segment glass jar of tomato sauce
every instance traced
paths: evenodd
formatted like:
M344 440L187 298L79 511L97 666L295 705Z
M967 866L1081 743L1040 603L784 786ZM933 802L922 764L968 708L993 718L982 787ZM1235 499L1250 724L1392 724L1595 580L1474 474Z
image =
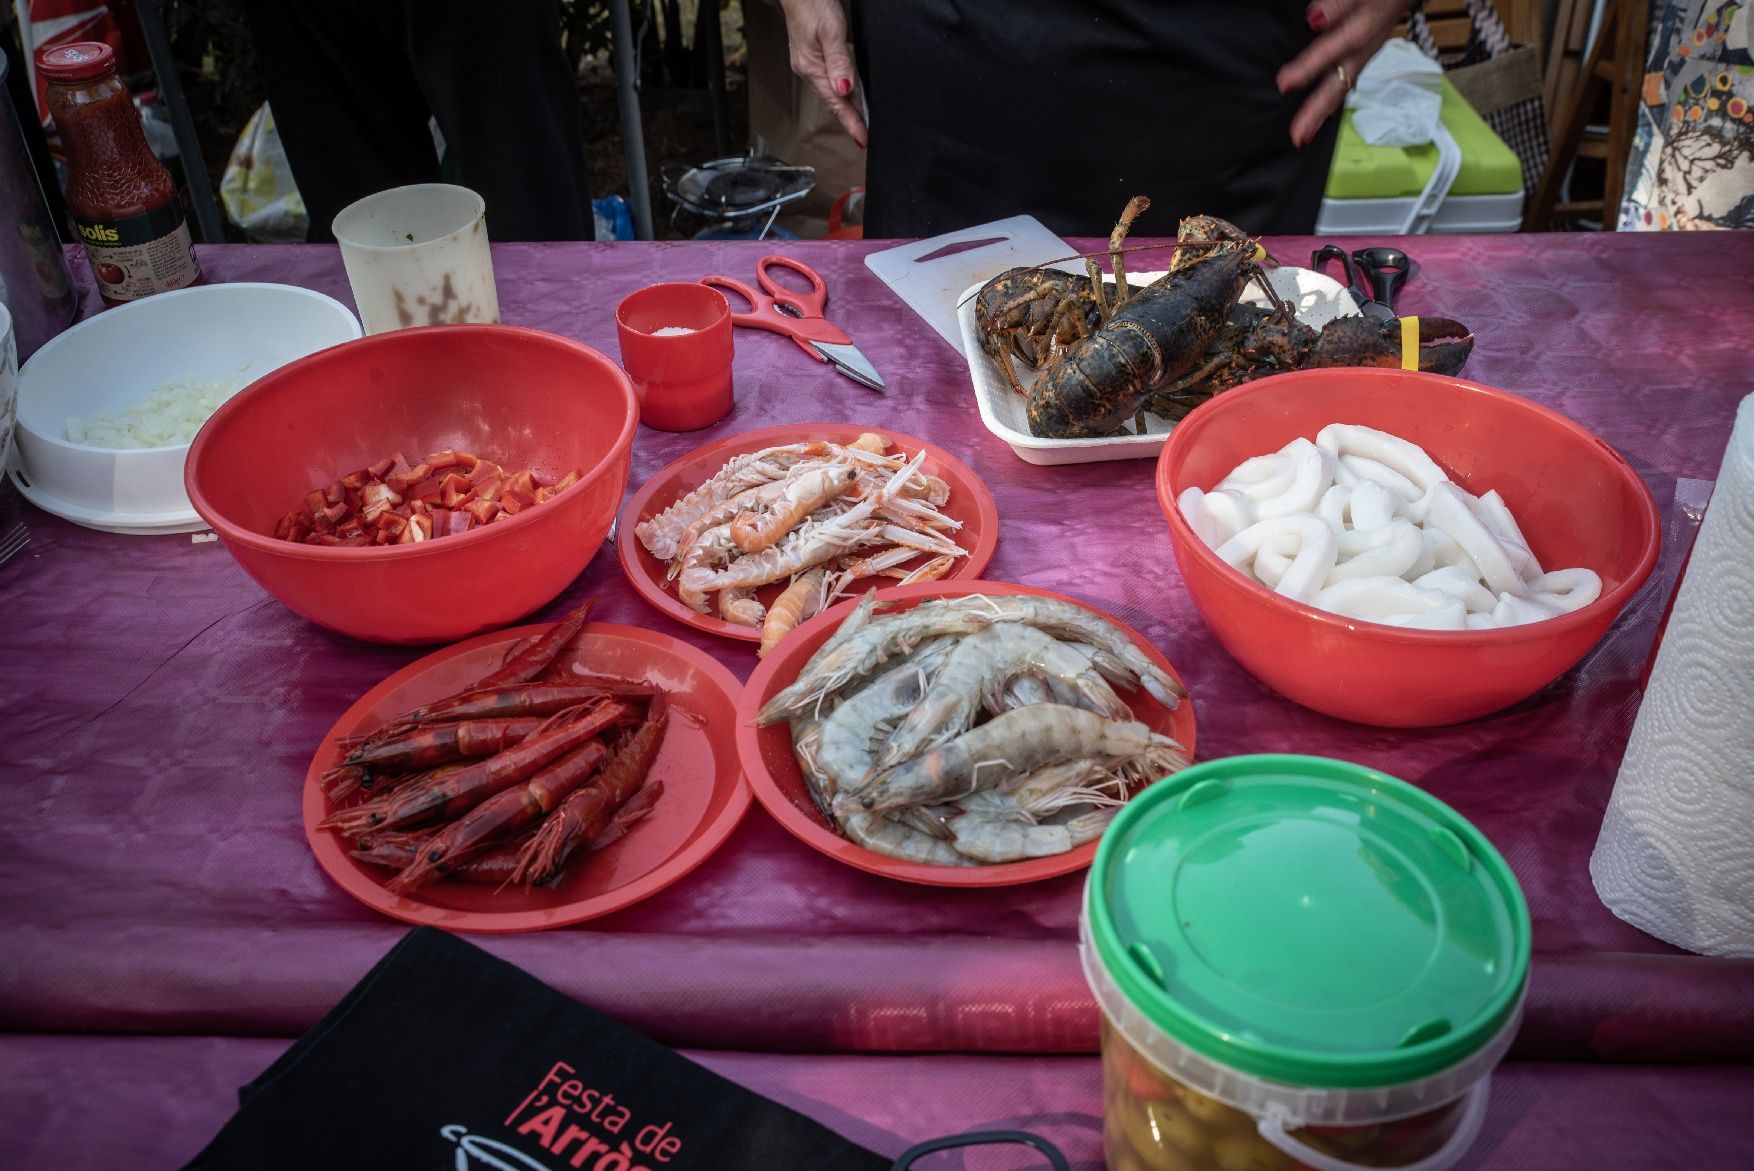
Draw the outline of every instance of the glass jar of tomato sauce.
M1340 1171L1376 1166L1443 1171L1464 1156L1484 1121L1490 1075L1512 1042L1526 992L1531 927L1521 891L1504 860L1479 831L1448 806L1407 783L1360 766L1314 757L1259 754L1208 761L1157 783L1129 801L1105 834L1089 875L1081 924L1082 967L1103 1015L1104 1141L1109 1171Z
M43 49L36 57L38 71L47 81L47 104L63 146L69 170L65 200L104 300L109 306L196 284L201 277L175 183L152 151L128 89L117 75L113 48L98 42L79 42Z

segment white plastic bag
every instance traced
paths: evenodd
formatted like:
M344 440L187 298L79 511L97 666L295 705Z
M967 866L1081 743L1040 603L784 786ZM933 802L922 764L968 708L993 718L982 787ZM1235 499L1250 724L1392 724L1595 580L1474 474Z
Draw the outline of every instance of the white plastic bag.
M1406 147L1432 142L1440 121L1442 68L1406 39L1397 38L1387 41L1364 67L1345 103L1353 112L1353 126L1367 144Z
M292 174L266 102L250 117L229 157L220 185L220 194L227 218L255 243L299 243L305 240L309 224L307 211Z

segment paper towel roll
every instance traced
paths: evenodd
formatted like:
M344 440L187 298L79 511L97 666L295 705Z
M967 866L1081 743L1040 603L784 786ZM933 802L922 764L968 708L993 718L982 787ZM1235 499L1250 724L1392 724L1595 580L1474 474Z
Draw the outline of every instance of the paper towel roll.
M1754 397L1741 402L1719 477L1693 550L1605 816L1590 868L1599 895L1616 916L1670 943L1703 954L1754 957Z

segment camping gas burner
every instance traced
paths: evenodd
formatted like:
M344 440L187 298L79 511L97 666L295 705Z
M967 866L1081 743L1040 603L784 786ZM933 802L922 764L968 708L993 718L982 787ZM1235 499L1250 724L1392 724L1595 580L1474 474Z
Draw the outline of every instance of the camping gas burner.
M770 156L741 156L715 160L694 168L664 167L662 174L665 195L674 203L672 225L679 210L734 228L740 227L763 215L767 218L756 238L765 237L781 207L806 195L815 187L815 172L813 167L791 165Z

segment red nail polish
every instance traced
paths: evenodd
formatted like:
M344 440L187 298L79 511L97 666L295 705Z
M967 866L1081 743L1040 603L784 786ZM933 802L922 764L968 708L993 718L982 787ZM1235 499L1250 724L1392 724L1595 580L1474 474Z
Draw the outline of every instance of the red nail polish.
M1328 15L1320 7L1313 7L1308 10L1307 17L1307 23L1312 30L1320 31L1328 25Z
M843 96L850 94L852 87L851 80L843 77L836 80L835 87L837 92Z

